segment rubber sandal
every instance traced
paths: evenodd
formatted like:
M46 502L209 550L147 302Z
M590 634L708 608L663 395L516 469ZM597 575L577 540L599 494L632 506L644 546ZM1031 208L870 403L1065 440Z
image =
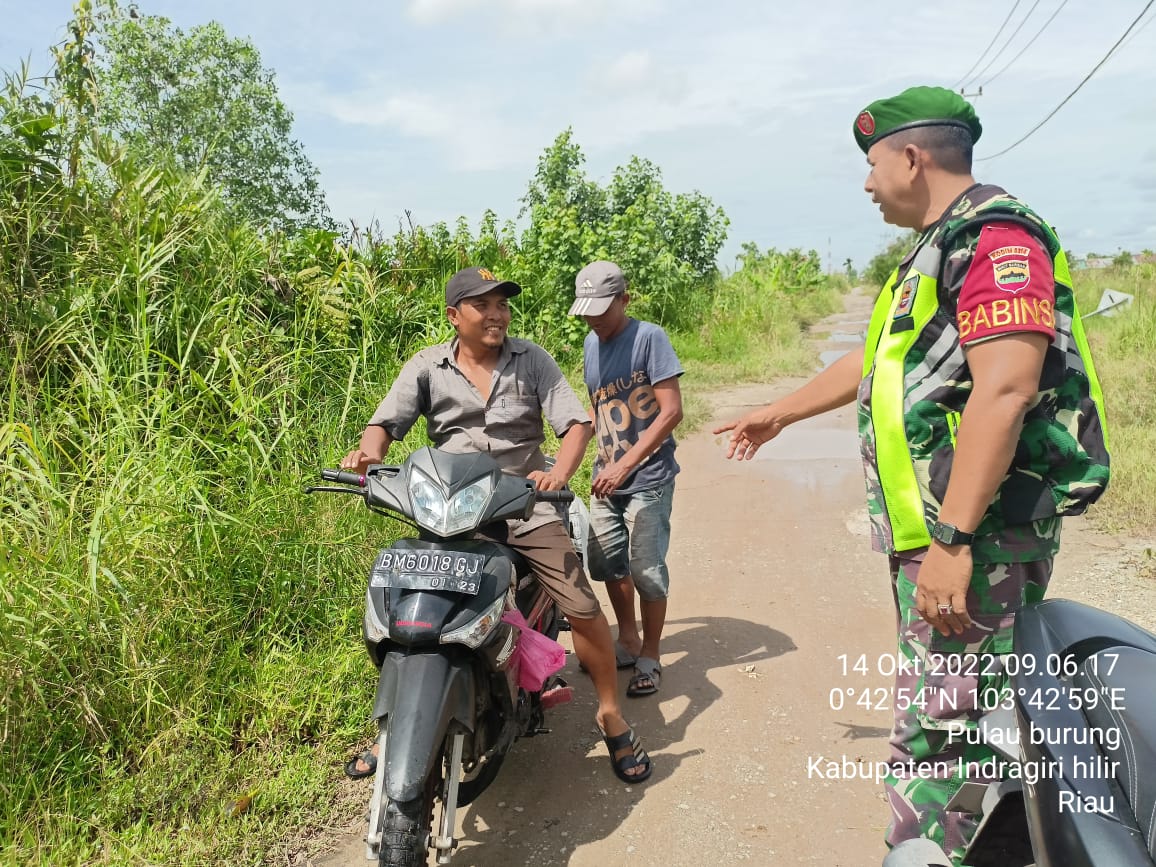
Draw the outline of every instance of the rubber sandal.
M615 646L616 669L623 670L631 668L636 664L637 658L616 641ZM586 667L579 659L579 669L583 672L589 673Z
M626 650L621 644L616 641L615 645L616 665L618 669L625 669L630 668L637 663L638 657Z
M346 764L344 768L345 775L351 779L356 780L365 778L371 776L376 772L377 762L377 757L373 755L372 750L367 750L351 758ZM363 771L357 769L357 764L359 760L366 765L368 769Z
M657 660L647 657L639 657L635 665L633 674L627 688L626 693L627 697L641 697L654 694L658 691L661 684L662 672L661 667Z
M653 769L651 760L633 729L628 727L626 732L612 737L606 735L604 730L600 729L609 754L610 761L615 774L622 782L629 784L644 782L650 776ZM633 775L626 772L640 766L646 768L641 772ZM616 757L616 753L629 748L632 752Z

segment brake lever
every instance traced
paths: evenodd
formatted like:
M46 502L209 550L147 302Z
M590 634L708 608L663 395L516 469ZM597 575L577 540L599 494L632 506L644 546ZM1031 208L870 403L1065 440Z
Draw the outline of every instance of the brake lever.
M327 492L351 494L362 496L366 495L364 489L348 487L335 487L309 486L304 491L305 494L311 494L317 492Z

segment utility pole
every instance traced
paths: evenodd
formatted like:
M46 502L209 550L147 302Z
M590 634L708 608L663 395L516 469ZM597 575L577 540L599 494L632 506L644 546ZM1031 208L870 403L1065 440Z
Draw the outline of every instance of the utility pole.
M960 95L964 98L970 100L975 98L982 97L983 93L982 86L980 86L976 92L970 94L965 92L965 88L960 88Z

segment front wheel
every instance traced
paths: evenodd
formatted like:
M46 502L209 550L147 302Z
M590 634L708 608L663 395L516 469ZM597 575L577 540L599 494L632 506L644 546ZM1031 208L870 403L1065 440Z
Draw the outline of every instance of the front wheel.
M381 867L424 867L427 863L427 855L432 821L434 793L432 785L426 787L423 796L409 801L397 801L389 798L386 804L379 863Z

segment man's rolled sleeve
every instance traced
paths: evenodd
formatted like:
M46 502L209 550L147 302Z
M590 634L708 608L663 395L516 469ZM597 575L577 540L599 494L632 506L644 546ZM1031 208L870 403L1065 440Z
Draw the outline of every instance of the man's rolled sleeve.
M391 386L385 398L381 401L368 424L382 426L394 441L402 440L412 427L424 410L421 400L420 378L427 374L425 360L420 353L412 358L404 365Z

